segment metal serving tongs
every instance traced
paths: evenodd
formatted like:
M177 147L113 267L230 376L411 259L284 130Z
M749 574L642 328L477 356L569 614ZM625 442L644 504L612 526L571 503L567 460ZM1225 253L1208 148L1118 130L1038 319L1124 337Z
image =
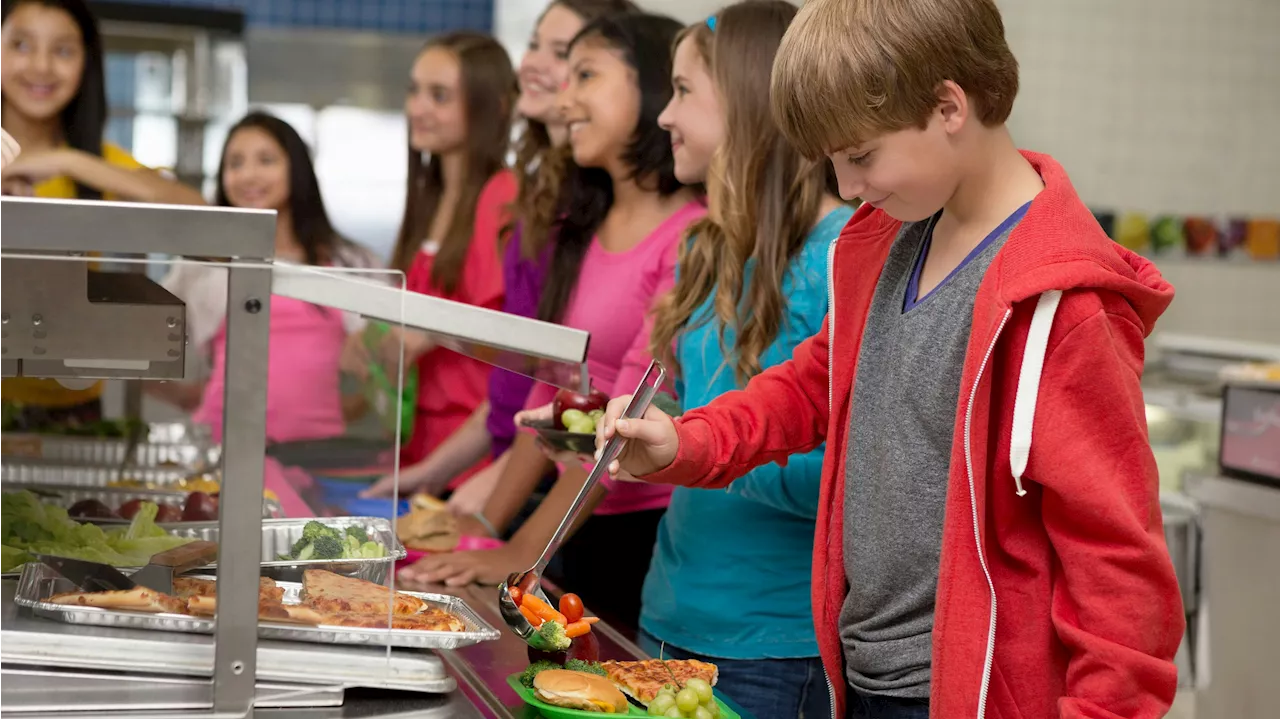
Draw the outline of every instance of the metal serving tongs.
M607 468L620 454L626 441L616 433L607 443L565 517L561 522L536 563L530 568L522 572L511 574L499 588L499 607L503 618L512 631L527 642L535 632L534 627L530 624L510 597L509 587L515 587L525 594L531 593L546 601L547 597L541 588L541 577L550 560L558 550L582 509L589 492L607 472ZM665 369L656 359L650 365L622 416L629 419L640 418L649 406L665 378Z

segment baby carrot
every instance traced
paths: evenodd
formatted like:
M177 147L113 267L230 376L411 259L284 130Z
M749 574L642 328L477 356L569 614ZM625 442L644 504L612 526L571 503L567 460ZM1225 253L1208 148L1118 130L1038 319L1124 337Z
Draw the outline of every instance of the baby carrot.
M528 608L545 621L557 621L563 626L568 624L565 616L539 597L531 593L524 593L522 608Z
M533 611L526 606L520 606L519 609L522 614L534 628L540 627L544 620Z
M568 638L573 639L591 632L591 623L584 620L570 623L566 626L565 633Z

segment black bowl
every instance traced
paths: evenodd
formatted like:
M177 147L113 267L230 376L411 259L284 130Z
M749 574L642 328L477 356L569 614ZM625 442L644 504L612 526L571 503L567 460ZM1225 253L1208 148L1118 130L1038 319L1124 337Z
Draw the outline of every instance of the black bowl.
M559 451L572 452L589 456L593 456L595 452L595 435L569 432L564 430L555 429L550 421L529 422L525 426L536 431L540 438L551 447Z

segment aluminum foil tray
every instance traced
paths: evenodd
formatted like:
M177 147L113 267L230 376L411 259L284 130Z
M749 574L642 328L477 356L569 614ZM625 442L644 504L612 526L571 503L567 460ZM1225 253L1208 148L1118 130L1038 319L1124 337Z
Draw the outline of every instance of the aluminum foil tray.
M374 517L337 517L320 519L326 525L343 530L350 525L364 528L370 539L387 547L388 555L380 558L338 560L317 559L302 561L277 559L280 555L289 552L294 543L302 536L303 528L310 519L267 519L262 522L262 574L280 582L300 582L305 569L325 569L332 572L381 584L386 582L396 561L406 557L406 551L399 541L389 519ZM216 542L219 538L218 522L201 522L166 526L174 535Z
M116 468L123 466L147 468L176 468L188 473L217 468L220 458L220 447L213 443L207 430L182 423L154 423L149 426L148 435L137 442L131 454L129 450L129 440L125 438L107 438L28 433L6 433L0 441L0 453L7 459L37 459L84 465L98 465Z
M461 620L467 628L461 632L447 632L353 628L321 625L316 627L263 623L259 623L259 636L266 639L315 643L450 650L498 639L501 633L483 619L462 599L454 596L428 593L403 592L422 599L432 606L448 611ZM75 586L52 569L40 563L25 564L15 595L15 604L32 610L38 616L70 624L201 634L213 634L214 620L167 613L154 614L109 610L92 607L59 605L42 601L53 594L75 590ZM298 603L301 588L300 583L279 582L286 603Z

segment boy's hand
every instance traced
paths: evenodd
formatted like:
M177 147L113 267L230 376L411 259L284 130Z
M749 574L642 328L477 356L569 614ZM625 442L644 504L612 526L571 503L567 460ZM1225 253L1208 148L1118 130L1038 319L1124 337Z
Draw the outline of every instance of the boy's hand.
M620 419L632 397L628 395L613 399L608 404L603 420L597 428L596 444L598 457L605 444L615 433L625 438L627 442L621 454L607 469L614 479L626 480L628 474L639 478L668 467L676 458L679 445L679 438L672 418L651 404L641 419Z

